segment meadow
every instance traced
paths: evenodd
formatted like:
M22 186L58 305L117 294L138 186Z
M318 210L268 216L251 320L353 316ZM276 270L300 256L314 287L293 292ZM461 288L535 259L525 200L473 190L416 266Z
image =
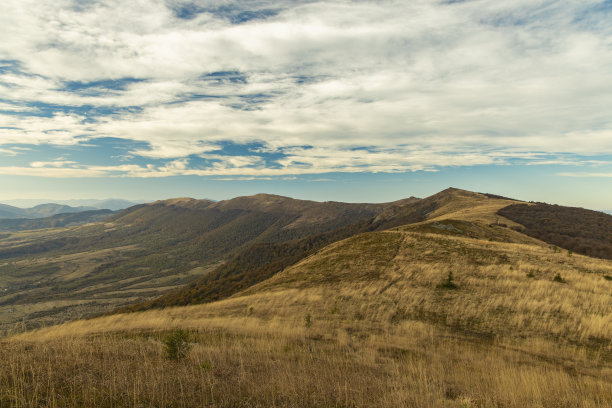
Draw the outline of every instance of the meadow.
M99 406L104 407L479 407L610 407L612 402L612 262L569 253L528 239L507 240L516 231L472 222L473 231L490 231L490 237L465 237L465 222L450 221L441 229L438 224L412 226L358 235L331 245L269 279L228 299L208 304L115 315L63 324L8 337L1 341L0 406L31 407ZM189 351L183 359L168 359L165 338L178 329L188 332ZM445 286L451 271L454 288Z

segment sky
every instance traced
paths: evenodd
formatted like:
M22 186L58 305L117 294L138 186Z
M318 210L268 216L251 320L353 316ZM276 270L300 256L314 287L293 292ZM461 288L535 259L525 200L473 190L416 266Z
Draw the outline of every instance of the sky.
M612 0L401 0L332 0L328 1L212 0L4 0L0 8L0 203L20 199L59 200L110 197L144 201L183 196L220 199L263 192L324 201L379 202L432 194L450 186L524 199L599 209L612 209Z

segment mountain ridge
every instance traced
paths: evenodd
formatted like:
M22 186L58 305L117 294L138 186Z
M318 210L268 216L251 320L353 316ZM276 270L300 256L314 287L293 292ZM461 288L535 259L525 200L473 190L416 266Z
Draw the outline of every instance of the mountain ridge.
M0 312L12 309L12 313L0 314L0 326L29 317L31 324L47 324L84 315L103 312L125 304L157 297L161 294L186 285L209 273L221 263L255 244L269 247L289 241L334 230L374 216L384 209L387 204L360 204L326 203L262 195L217 203L212 201L181 198L136 205L118 212L99 222L75 227L35 231L3 232L0 239L0 287L8 290L0 292ZM61 308L48 307L54 302L62 304Z
M492 221L498 221L501 217L494 214L497 209L518 202L513 200L488 197L482 194L454 188L449 188L426 198L420 199L411 198L390 203L378 214L370 218L324 233L282 243L255 243L237 254L215 270L185 287L171 291L157 299L120 308L116 312L130 312L156 308L216 301L235 294L249 286L263 281L302 259L312 255L326 246L358 234L410 225L422 226L422 223L451 216L468 221L478 220L482 224L480 233L488 228ZM500 239L511 239L522 242L527 241L519 233L507 229L497 228L497 233L486 237L496 236ZM256 201L268 203L286 199L284 197L261 195L256 197ZM239 197L237 201L241 204L244 198Z

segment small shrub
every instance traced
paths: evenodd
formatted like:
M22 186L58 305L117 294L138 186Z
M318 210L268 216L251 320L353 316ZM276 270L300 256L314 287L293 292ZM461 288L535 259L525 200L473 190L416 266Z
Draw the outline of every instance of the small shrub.
M528 278L535 278L535 273L534 275L533 271L528 272L526 275Z
M553 281L560 283L566 283L565 279L562 278L562 277L558 272L553 279Z
M573 252L572 250L568 250L567 255L568 257L572 257L573 253Z
M437 285L437 288L442 289L448 289L453 290L451 289L456 289L459 287L454 283L453 278L453 276L452 271L449 271L448 275L445 281Z
M307 314L304 319L305 324L305 328L306 327L308 328L312 326L312 318L310 314Z
M392 324L398 324L403 320L409 319L409 315L404 307L399 307L391 317L391 320L390 320Z
M612 281L612 276L608 275L604 275L604 279L610 281Z
M185 358L189 352L190 346L188 342L189 335L186 331L181 329L177 329L168 335L164 340L166 350L166 354L169 359L178 360Z
M213 367L211 362L209 361L203 361L199 366L200 370L207 372L211 371Z
M331 314L339 314L340 311L339 311L338 307L334 306L330 311Z

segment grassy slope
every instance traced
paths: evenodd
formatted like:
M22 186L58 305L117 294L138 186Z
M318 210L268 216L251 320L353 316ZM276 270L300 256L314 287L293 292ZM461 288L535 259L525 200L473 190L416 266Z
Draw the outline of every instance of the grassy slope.
M499 221L503 217L495 216L495 211L514 202L507 199L490 198L481 194L450 188L432 196L421 200L405 200L389 205L375 217L352 223L333 230L299 239L283 242L261 242L248 246L210 273L196 280L189 285L172 290L158 298L125 306L110 313L139 311L155 308L205 303L226 298L273 276L287 267L316 252L329 244L349 237L359 233L384 230L401 225L411 224L453 216L469 220L475 217L487 222ZM497 240L503 240L511 236L522 235L498 229ZM512 224L510 220L502 219L506 222Z
M17 322L25 321L30 328L104 312L128 304L155 298L170 290L182 287L205 275L234 253L255 243L264 245L292 240L342 227L362 219L368 219L385 209L388 204L370 204L322 203L261 194L215 203L206 200L176 199L135 206L121 212L102 222L85 226L4 233L0 237L0 331L12 329Z
M99 406L233 406L456 407L612 407L612 282L604 278L612 274L612 262L578 255L568 256L515 231L489 224L501 204L459 194L472 209L439 206L433 218L413 225L362 234L332 244L273 277L223 301L208 304L110 316L53 327L4 340L0 357L7 363L0 369L0 403L22 406L94 405ZM177 362L164 358L163 333L176 327L191 330L192 349L187 359ZM438 288L452 270L457 290ZM553 280L558 273L566 283Z

